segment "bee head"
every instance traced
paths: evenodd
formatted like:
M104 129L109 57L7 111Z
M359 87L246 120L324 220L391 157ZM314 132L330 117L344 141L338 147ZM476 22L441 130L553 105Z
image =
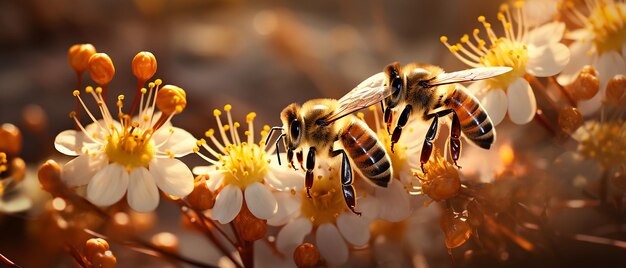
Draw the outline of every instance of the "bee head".
M404 94L401 94L405 85L404 81L403 76L400 72L400 66L398 62L394 62L386 67L384 71L387 76L388 80L388 84L392 90L392 94L384 100L385 107L393 108L401 102L402 96Z
M287 148L291 150L295 150L299 145L302 137L303 127L304 122L299 114L300 108L298 104L293 103L286 107L281 113L281 120L283 124L283 131L284 131Z

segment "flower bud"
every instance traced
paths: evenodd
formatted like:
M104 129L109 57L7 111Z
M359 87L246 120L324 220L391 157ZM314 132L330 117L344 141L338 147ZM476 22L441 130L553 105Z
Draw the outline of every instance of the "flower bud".
M608 103L618 106L622 106L626 104L626 75L618 74L611 78L608 83L606 87L606 99Z
M109 250L109 245L107 241L103 239L99 238L92 238L88 240L87 240L85 244L84 251L85 258L91 262L92 262L98 253L102 254Z
M107 54L103 53L95 53L89 58L88 71L92 79L98 84L103 86L108 84L112 79L115 73L115 69L111 59Z
M170 115L173 113L179 113L183 111L186 106L186 95L185 91L181 88L173 85L165 85L158 91L157 96L156 103L158 108L165 114Z
M157 247L165 251L169 252L174 253L178 252L179 246L179 241L177 237L171 233L165 232L160 232L162 233L155 234L151 239L152 243Z
M92 55L96 53L96 50L94 46L90 44L76 44L71 47L68 51L68 61L71 67L77 72L82 73L88 66L89 60Z
M16 156L21 151L22 141L22 136L20 130L14 124L5 123L0 126L0 152L3 152L10 156Z
M194 189L186 198L188 202L191 207L197 210L202 211L213 208L215 200L215 195L208 187L206 182L206 178L205 174L200 176L196 177L194 184Z
M465 243L469 238L471 234L471 228L469 224L461 219L455 216L452 210L447 209L442 216L440 223L440 226L445 236L445 241L446 247L450 248L450 249L458 247Z
M94 256L93 260L91 260L92 267L111 268L117 267L116 266L116 258L109 249L103 253L99 253Z
M316 246L310 243L303 243L296 248L293 254L293 258L295 263L297 267L304 268L315 267L318 263L320 259L320 255L319 251Z
M61 180L60 176L61 170L58 164L53 160L48 160L39 168L38 173L39 182L44 190L50 193L54 196L59 196L63 192L64 186L63 182Z
M132 69L133 73L139 81L146 81L152 77L156 73L157 67L157 62L155 57L151 52L142 51L135 56L132 61Z
M558 123L562 130L567 133L571 133L580 127L584 123L582 115L577 108L571 107L566 107L568 108L561 109L559 113L558 119Z
M585 66L580 72L577 77L575 81L566 87L572 94L573 97L579 100L588 100L595 96L598 92L600 83L597 77L597 72L593 67L589 66Z
M432 199L436 201L445 200L457 195L461 187L460 177L458 171L446 160L442 156L437 149L428 162L424 165L424 169L426 172L425 179L422 180L422 187L424 194L428 195Z
M266 235L267 231L267 221L256 218L249 210L246 204L244 203L239 214L238 214L234 220L235 227L241 238L246 241L255 241L261 239Z
M15 182L19 182L20 181L24 178L26 170L26 165L23 159L18 157L16 157L11 160L9 164L9 169L11 173L9 175Z

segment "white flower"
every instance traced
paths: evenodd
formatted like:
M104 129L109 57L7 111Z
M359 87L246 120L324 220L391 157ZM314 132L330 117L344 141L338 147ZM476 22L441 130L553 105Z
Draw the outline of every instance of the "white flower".
M92 95L98 105L103 120L97 120L84 103L78 90L73 92L93 122L86 127L80 123L74 113L70 114L81 131L65 130L55 137L55 148L61 153L77 157L65 164L61 177L69 187L87 185L86 198L95 205L104 206L115 204L125 195L131 208L137 211L144 212L154 210L159 204L159 189L168 194L177 197L184 197L193 190L193 176L186 164L174 158L191 153L195 147L195 138L183 129L171 127L169 122L174 114L155 113L155 104L159 90L172 89L183 90L174 86L167 85L160 88L161 80L157 79L154 83L150 83L149 95L144 105L144 96L148 91L142 88L140 108L138 118L132 121L131 116L121 112L123 96L118 97L118 113L119 121L113 118L104 101L101 88L86 87L86 92Z
M473 83L468 89L477 96L487 111L495 126L504 119L507 112L511 121L517 124L525 124L531 121L535 114L537 108L535 96L529 84L524 78L526 74L538 77L546 77L555 75L562 71L565 66L569 61L570 55L569 49L564 45L560 43L565 29L565 23L555 22L536 27L530 30L526 18L523 2L519 1L515 3L515 10L510 11L508 5L502 5L498 14L498 19L502 25L505 33L502 37L495 34L491 24L486 21L484 15L478 18L485 28L489 43L479 37L480 30L476 29L472 32L477 44L471 43L469 35L464 35L461 39L459 44L450 45L444 35L441 40L459 60L472 67L505 66L514 68L509 73L490 79ZM512 17L516 18L516 24L513 23Z
M607 0L603 1L587 1L588 12L583 12L573 8L566 10L569 18L583 27L566 35L566 39L575 40L569 47L572 54L572 59L556 80L561 84L566 85L574 81L584 65L592 65L597 70L600 83L600 91L592 98L579 103L578 108L585 116L599 110L605 95L607 82L617 74L626 74L626 22L626 3L620 1Z
M304 190L295 191L291 193L283 192L278 198L279 204L284 210L280 212L273 218L268 220L268 224L276 226L285 224L277 234L276 246L279 251L287 256L292 256L295 248L302 243L307 235L314 234L315 238L315 243L319 250L322 257L331 265L339 265L345 263L349 256L348 244L355 246L364 246L370 239L369 223L378 216L378 203L369 196L358 196L356 210L363 214L359 217L348 209L343 197L339 175L338 162L329 160L319 158L319 164L315 171L316 178L311 189L311 198L309 198Z
M204 134L210 139L215 148L210 147L203 138L197 143L207 150L211 157L206 156L196 150L198 155L213 165L197 167L192 170L196 175L209 175L208 186L211 191L219 191L212 213L213 218L223 224L230 222L239 214L244 201L252 214L259 219L269 219L277 213L279 208L275 195L268 186L278 190L288 190L303 186L303 176L291 170L285 165L281 166L275 163L276 155L270 155L275 147L269 146L269 151L264 150L264 141L255 144L254 137L254 129L253 120L257 114L249 113L246 118L248 129L245 133L248 140L242 142L237 131L240 124L233 121L230 111L232 105L227 105L223 108L227 113L228 125L223 125L220 118L221 111L217 110L214 111L222 142L218 141L214 136L215 132L212 128ZM262 136L266 135L270 127L266 126L262 132ZM231 135L229 140L227 131Z

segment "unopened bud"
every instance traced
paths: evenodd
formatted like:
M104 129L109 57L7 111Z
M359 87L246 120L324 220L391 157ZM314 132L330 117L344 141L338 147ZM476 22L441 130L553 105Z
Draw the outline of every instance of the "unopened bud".
M185 91L181 88L173 85L165 85L158 91L157 96L156 103L158 108L165 114L170 115L173 113L179 113L183 111L186 106L186 95Z
M296 248L293 254L293 258L296 265L301 268L306 268L315 267L318 263L320 259L320 255L319 251L316 246L310 243L303 243Z
M138 80L142 81L146 81L152 77L156 73L157 69L157 62L155 57L151 52L142 51L135 56L132 61L132 69L133 73L137 78Z
M194 184L194 189L186 198L188 202L191 207L197 210L202 211L213 208L215 200L215 196L213 192L209 189L207 184L205 174L200 176L196 177Z
M88 66L89 60L92 55L96 53L96 50L94 46L90 44L76 44L71 47L68 51L68 61L71 67L77 72L82 73Z
M94 256L93 260L91 260L92 267L111 268L117 267L116 266L116 258L110 250L108 250L103 253L99 253Z
M23 159L18 157L14 157L10 162L9 169L11 173L8 175L16 182L18 182L22 180L25 176L26 169L26 165Z
M112 79L115 73L115 69L111 59L107 54L103 53L94 53L89 59L88 70L91 77L96 83L103 86L108 84Z
M5 123L0 126L0 152L4 152L10 156L16 156L21 151L22 143L22 136L20 130L14 124Z
M38 173L39 182L44 190L50 193L54 196L60 196L64 188L64 185L60 177L61 169L57 163L53 160L48 160L39 168Z
M608 82L606 89L606 99L608 103L618 106L622 106L626 104L626 75L619 74L612 77Z
M241 238L246 241L255 241L261 239L266 235L267 231L267 221L256 218L249 210L246 204L244 203L239 214L238 214L234 220L235 227Z
M109 245L107 241L101 238L92 238L88 240L87 240L85 244L84 251L85 258L91 262L92 262L98 253L102 254L109 250Z
M160 232L162 233L155 234L151 239L152 243L157 247L165 251L169 252L174 253L178 252L179 246L179 241L177 237L171 233L165 232Z
M568 108L561 109L559 113L558 119L558 123L562 130L567 133L571 133L580 127L584 122L582 115L577 108L571 107L566 107Z
M580 72L577 77L575 81L566 87L573 97L579 100L588 100L594 97L598 93L599 89L600 82L597 76L597 71L593 67L589 66L585 66Z

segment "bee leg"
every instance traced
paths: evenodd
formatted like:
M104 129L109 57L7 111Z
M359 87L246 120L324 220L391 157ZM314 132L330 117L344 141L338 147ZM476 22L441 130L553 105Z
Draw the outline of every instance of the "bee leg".
M452 120L450 137L449 144L450 150L450 154L455 166L458 168L462 168L457 163L458 158L459 159L461 151L461 143L460 138L461 130L460 121L456 113L452 111Z
M392 154L394 151L394 145L398 142L402 132L402 128L406 125L409 119L412 110L412 106L410 105L406 105L401 114L398 120L396 128L395 128L391 138L391 148Z
M427 131L422 149L420 158L421 168L423 173L426 174L425 170L424 169L424 164L427 163L429 159L432 152L433 146L432 142L433 142L436 136L438 128L438 116L437 114L427 115L428 118L433 117L434 117L432 122L430 126Z
M310 191L313 185L313 181L314 177L313 171L315 166L315 159L316 151L315 147L310 147L307 157L306 166L305 185L308 197L311 198Z
M393 117L393 112L391 109L391 107L386 107L384 111L384 118L386 125L386 127L389 135L390 134L391 136L390 128L392 123Z
M304 169L305 169L303 162L303 153L300 149L300 151L296 152L296 157L299 163L301 168Z
M279 166L280 165L281 165L280 153L279 148L279 144L282 139L287 135L283 133L284 134L280 134L275 143L276 153L277 158Z
M355 189L353 185L353 178L352 169L348 157L346 153L343 149L338 149L340 150L331 151L330 155L334 157L340 154L342 155L341 172L341 176L342 190L344 197L346 203L350 210L355 214L361 216L361 213L355 210L356 204L356 198Z
M287 152L287 156L289 164L289 166L295 170L298 170L296 166L293 163L293 158L294 154L292 149L288 149Z

